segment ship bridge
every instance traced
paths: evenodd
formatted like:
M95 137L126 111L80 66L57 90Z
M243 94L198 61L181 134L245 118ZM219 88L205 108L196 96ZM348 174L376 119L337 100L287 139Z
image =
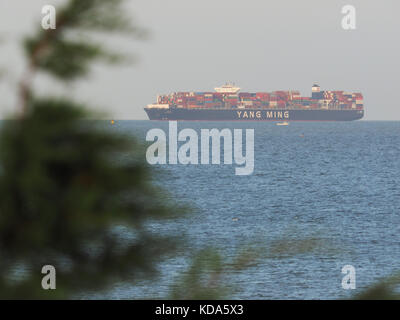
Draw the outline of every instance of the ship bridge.
M233 83L228 83L220 87L216 87L215 90L218 93L235 94L239 92L240 90L240 88L235 86Z

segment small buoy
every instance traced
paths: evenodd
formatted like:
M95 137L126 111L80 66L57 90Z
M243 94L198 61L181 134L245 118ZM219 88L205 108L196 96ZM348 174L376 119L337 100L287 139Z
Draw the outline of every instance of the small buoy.
M111 120L111 124L114 125L115 123L115 121L113 120Z

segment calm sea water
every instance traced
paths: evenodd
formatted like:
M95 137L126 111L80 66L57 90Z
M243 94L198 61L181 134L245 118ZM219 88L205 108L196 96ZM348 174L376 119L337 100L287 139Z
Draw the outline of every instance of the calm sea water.
M292 123L288 126L277 126L273 123L179 122L178 129L192 128L198 131L202 128L255 128L255 172L248 176L236 176L232 165L174 165L158 166L165 174L163 179L156 182L169 190L171 197L178 202L189 203L194 209L194 214L172 223L151 225L155 232L185 232L187 239L182 252L209 246L217 247L229 259L238 248L249 243L266 251L274 240L289 239L294 243L310 238L317 238L320 243L319 248L311 252L275 255L263 259L256 265L229 278L239 290L233 291L232 298L251 299L331 299L348 297L380 279L400 270L400 122L374 122L361 121L345 123ZM138 288L127 285L116 286L106 295L110 298L133 298L143 296L165 296L171 283L184 269L186 260L177 258L161 264L161 277L155 282L142 282ZM152 128L160 128L168 132L168 122L122 121L116 123L115 129L145 141L146 132ZM356 290L344 290L341 285L342 277L341 268L348 263L356 268Z
M108 298L117 299L167 296L171 285L187 266L187 257L198 249L210 246L218 248L228 261L241 248L250 244L268 255L255 265L241 272L230 274L228 283L236 285L231 298L250 299L328 299L347 298L382 278L400 270L400 122L379 122L359 121L346 123L292 123L288 126L277 126L273 123L203 122L178 122L178 129L192 128L198 131L203 128L255 129L255 163L254 174L247 176L236 176L233 165L168 165L155 167L163 173L156 182L168 190L172 199L179 203L188 204L194 209L192 214L172 222L153 224L149 226L155 232L185 235L185 240L176 258L170 259L160 264L160 276L154 281L144 281L134 286L128 283L117 285L104 294L83 296L87 298ZM168 132L168 122L132 121L117 121L112 129L137 138L144 142L147 131L152 128L160 128ZM271 255L269 251L272 242L282 239L291 239L289 250L309 238L317 238L318 248L307 252ZM343 275L340 270L348 263L356 268L356 290L344 290L341 285Z

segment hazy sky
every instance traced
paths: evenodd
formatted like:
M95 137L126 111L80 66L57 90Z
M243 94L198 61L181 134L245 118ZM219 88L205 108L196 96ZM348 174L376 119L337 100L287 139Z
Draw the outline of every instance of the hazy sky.
M319 0L241 0L127 0L127 10L137 22L151 32L151 38L144 42L123 38L104 38L109 45L122 52L136 54L139 59L135 65L114 67L97 65L88 79L74 83L65 88L44 77L39 77L36 82L39 91L63 92L88 102L117 119L148 119L142 107L154 101L157 94L175 91L209 91L229 80L233 81L245 91L265 91L299 89L303 95L310 95L312 83L318 82L323 89L354 91L361 91L364 95L367 120L400 120L399 86L400 64L399 20L400 2L393 0L374 1L370 0L323 1ZM15 108L15 83L20 79L24 64L20 43L23 36L33 32L40 24L42 6L46 4L57 4L65 1L39 0L0 0L0 68L6 69L7 73L0 81L0 118ZM349 32L341 28L342 7L347 4L355 5L357 12L357 29Z

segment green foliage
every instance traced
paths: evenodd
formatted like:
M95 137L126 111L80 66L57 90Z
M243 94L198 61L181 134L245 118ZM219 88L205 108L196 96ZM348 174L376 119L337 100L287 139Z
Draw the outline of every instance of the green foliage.
M297 255L308 254L312 252L316 253L319 252L326 252L330 250L329 246L321 238L315 237L309 237L299 238L295 239L286 237L281 238L270 243L269 250L270 257L288 257Z
M124 0L87 0L83 1L79 0L71 0L60 14L61 24L71 28L79 28L87 30L114 32L125 32L140 37L146 36L146 32L141 28L133 25L132 22L133 18L126 15L123 6Z
M400 276L398 274L387 278L377 283L354 297L354 299L361 300L399 300L400 298L399 290L400 280Z
M95 59L104 59L109 62L115 62L124 58L120 55L112 52L99 43L95 43L81 36L83 32L91 31L102 32L120 32L133 35L139 38L145 37L146 32L142 29L133 25L131 18L127 17L122 7L123 0L70 0L64 8L58 10L57 19L57 28L54 30L40 30L37 35L27 39L25 42L25 47L30 63L32 69L37 69L48 73L53 76L62 80L73 80L88 73L90 64Z
M51 46L47 50L46 54L38 55L36 62L36 66L42 70L50 73L54 76L66 80L72 80L80 76L86 75L89 70L89 63L94 59L102 57L108 57L107 53L99 46L93 44L89 44L78 42L69 41L67 40L61 41L57 39L53 41ZM33 52L36 44L34 41L30 40L26 44L29 51Z
M82 106L67 101L52 99L33 101L32 111L21 120L9 121L1 128L0 139L0 298L13 298L68 297L75 293L104 288L111 283L122 280L134 280L138 277L155 274L156 269L155 262L174 248L174 239L159 236L146 230L145 221L168 218L177 210L169 205L162 193L150 183L152 176L149 168L143 163L144 155L140 146L134 141L98 128L91 122L82 120L87 115ZM46 264L54 265L57 270L57 290L48 293L40 288L41 267ZM19 281L9 281L9 273L19 267L24 275ZM123 239L116 230L123 227L132 233L131 239Z
M143 33L141 29L134 27L122 8L123 0L69 0L64 7L57 10L57 30L41 30L24 42L30 66L20 84L20 107L23 113L18 119L2 123L0 135L0 298L68 298L85 291L106 289L108 285L121 281L132 281L156 275L157 265L161 258L175 249L177 239L169 235L161 236L148 230L148 225L151 221L175 217L184 211L168 201L162 191L152 184L153 175L145 161L144 149L134 140L100 128L86 119L91 117L84 106L71 101L54 98L36 98L32 91L34 74L38 71L43 71L64 81L76 79L88 73L91 64L95 59L104 58L112 62L119 62L118 55L112 54L100 44L94 43L87 31L104 32L123 32L141 37ZM41 288L41 267L48 264L55 266L57 271L57 291L46 291Z
M177 300L177 299L206 300L222 299L228 294L228 290L221 285L221 278L225 272L223 262L223 258L216 250L210 249L204 249L196 254L193 258L189 267L181 278L171 287L170 298Z
M170 299L183 300L208 300L225 299L231 294L238 289L233 286L235 282L234 277L245 270L257 264L259 259L262 257L261 250L256 250L253 248L244 248L229 259L222 254L215 248L209 248L198 251L191 259L190 264L186 271L178 279L171 287L170 292Z

